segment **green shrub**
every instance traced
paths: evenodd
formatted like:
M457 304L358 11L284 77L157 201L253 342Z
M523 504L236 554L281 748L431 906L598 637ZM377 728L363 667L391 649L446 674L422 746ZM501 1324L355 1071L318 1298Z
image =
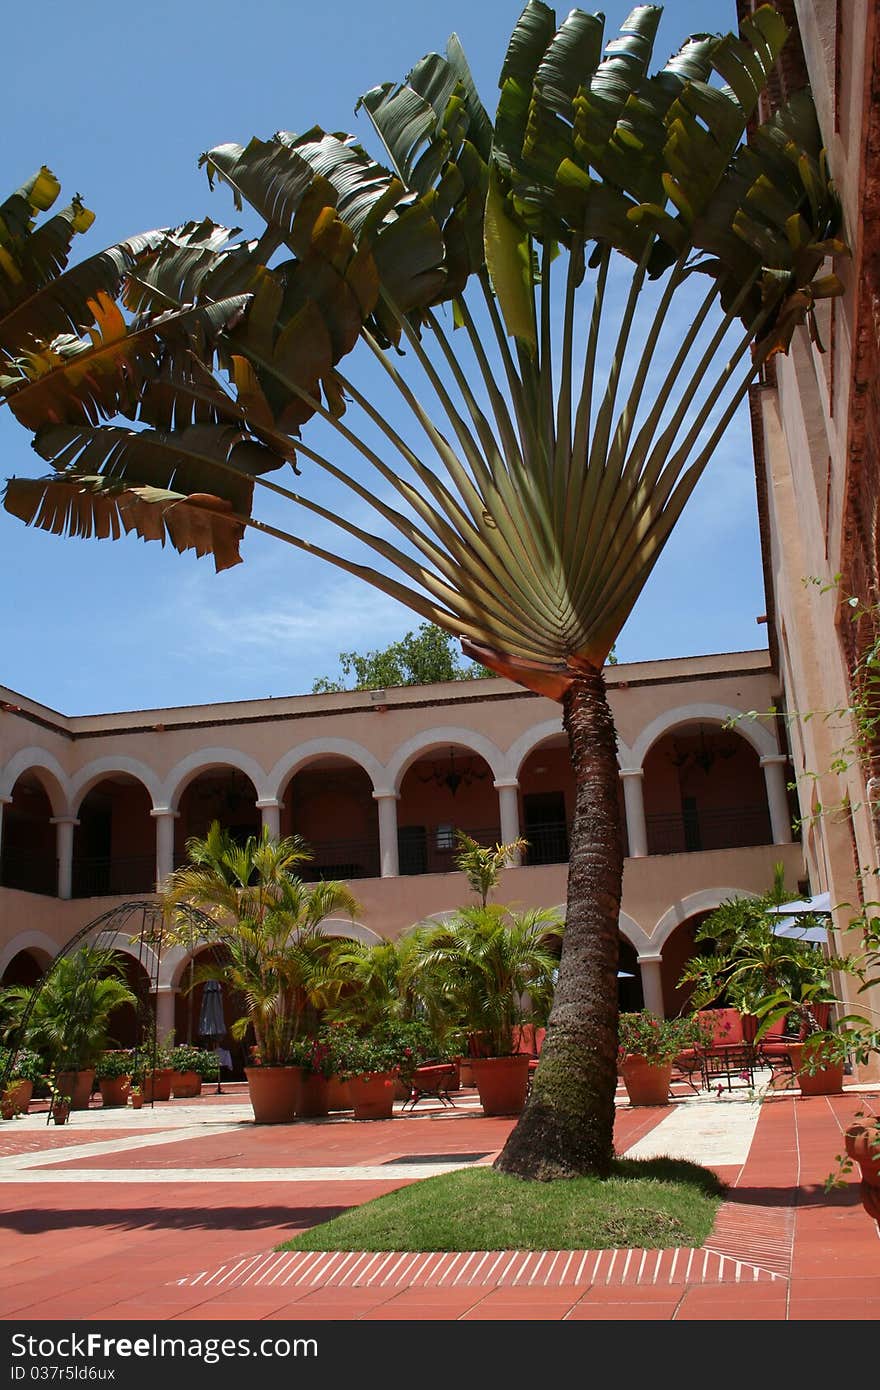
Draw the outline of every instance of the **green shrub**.
M218 1063L216 1053L188 1044L179 1044L171 1049L167 1064L179 1073L188 1072L195 1072L204 1080L216 1080L218 1076Z

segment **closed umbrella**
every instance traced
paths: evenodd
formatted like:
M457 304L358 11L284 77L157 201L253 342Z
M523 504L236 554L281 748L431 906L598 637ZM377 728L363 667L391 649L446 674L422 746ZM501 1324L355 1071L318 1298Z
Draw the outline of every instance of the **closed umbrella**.
M221 1094L220 1079L220 1066L221 1050L219 1046L219 1039L225 1036L226 1032L221 985L218 981L208 980L204 985L199 1018L199 1033L202 1037L214 1040L217 1055L218 1071L217 1094Z

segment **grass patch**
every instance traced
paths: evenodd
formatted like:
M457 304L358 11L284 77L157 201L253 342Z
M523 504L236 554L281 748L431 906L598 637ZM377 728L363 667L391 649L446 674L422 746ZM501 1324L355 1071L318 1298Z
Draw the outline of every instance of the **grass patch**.
M647 1160L617 1159L609 1179L584 1178L546 1183L530 1182L476 1166L425 1179L365 1203L278 1246L278 1250L349 1251L416 1251L590 1249L625 1247L666 1248L676 1246L699 1247L711 1231L723 1189L713 1172L686 1161L661 1158Z

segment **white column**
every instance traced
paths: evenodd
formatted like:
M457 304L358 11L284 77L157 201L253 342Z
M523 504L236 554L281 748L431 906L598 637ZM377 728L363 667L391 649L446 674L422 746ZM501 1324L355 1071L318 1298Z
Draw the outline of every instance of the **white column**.
M168 807L152 808L150 813L156 822L156 889L160 891L174 867L174 822L180 814Z
M638 956L638 962L641 976L645 1008L662 1018L664 1014L664 1005L661 972L661 958L659 954Z
M398 830L397 809L398 793L391 791L374 791L373 796L378 808L380 861L380 873L383 878L398 877L399 871Z
M791 814L788 799L786 769L788 759L784 753L760 757L760 764L764 773L773 840L773 844L787 844L792 842Z
M160 1043L175 1029L175 1007L176 991L171 987L160 987L156 994L156 1018L157 1036Z
M496 781L492 784L498 792L499 798L500 833L501 843L508 844L520 838L519 799L519 783L515 779L511 781ZM507 867L519 867L521 863L521 853L515 850L507 860Z
M643 785L643 768L620 769L619 775L623 783L629 857L646 857L648 853L647 832L644 806Z
M256 807L260 810L262 829L267 829L271 838L275 840L280 839L280 812L282 803L275 799L267 799L256 801Z
M56 853L58 864L58 897L62 899L70 899L72 895L72 867L74 828L80 823L75 816L52 817L50 823L56 825Z

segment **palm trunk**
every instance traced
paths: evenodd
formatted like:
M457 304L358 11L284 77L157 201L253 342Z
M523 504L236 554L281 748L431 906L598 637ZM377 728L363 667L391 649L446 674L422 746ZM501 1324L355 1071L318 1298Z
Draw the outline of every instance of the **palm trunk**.
M614 1098L617 1078L618 964L618 935L623 866L615 731L601 669L576 677L564 699L564 718L576 781L576 807L571 839L566 922L559 976L545 1040L527 1106L494 1166L500 1171L541 1181L609 1172L613 1156Z

